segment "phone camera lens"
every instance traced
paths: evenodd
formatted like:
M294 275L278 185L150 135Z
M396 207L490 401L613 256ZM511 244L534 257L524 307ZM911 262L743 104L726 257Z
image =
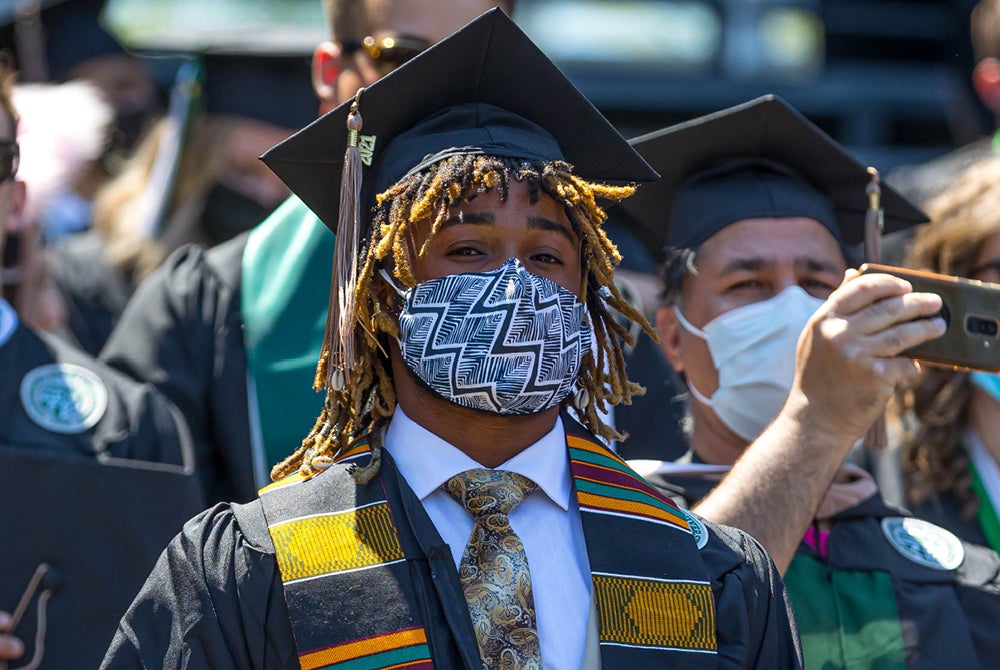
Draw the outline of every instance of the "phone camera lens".
M995 337L998 333L998 324L996 320L980 318L981 317L969 316L966 325L968 331L974 334L983 335L991 337Z

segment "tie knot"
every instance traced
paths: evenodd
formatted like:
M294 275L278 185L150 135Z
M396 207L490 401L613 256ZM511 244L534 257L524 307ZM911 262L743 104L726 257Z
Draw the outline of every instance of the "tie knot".
M448 480L443 488L476 518L492 514L508 514L532 492L537 488L536 484L526 477L510 471L483 469L474 469L459 474Z

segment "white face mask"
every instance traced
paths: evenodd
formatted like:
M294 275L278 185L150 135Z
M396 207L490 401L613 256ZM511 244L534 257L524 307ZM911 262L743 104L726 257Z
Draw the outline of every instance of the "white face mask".
M736 434L748 442L752 442L779 413L790 391L795 372L795 355L798 339L808 320L824 301L811 296L797 285L786 289L773 298L736 308L717 317L700 329L690 324L678 308L675 312L683 328L706 342L719 379L719 387L710 399L697 390L688 379L688 388L697 399L712 409L723 423Z

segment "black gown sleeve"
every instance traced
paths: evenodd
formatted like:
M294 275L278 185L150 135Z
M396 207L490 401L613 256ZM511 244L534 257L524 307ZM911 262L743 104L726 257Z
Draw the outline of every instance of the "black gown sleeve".
M49 269L53 280L66 305L69 330L79 346L90 355L97 356L108 337L127 302L132 290L130 276L122 269L113 265L106 256L107 240L93 229L85 232L64 238L50 248Z
M802 657L792 608L783 583L773 562L760 544L748 534L734 528L706 523L711 532L709 542L702 550L702 556L710 572L716 603L716 621L719 669L785 669L802 668Z
M166 669L260 670L297 669L299 665L281 581L273 553L253 543L242 530L231 505L219 504L189 521L163 552L142 589L121 621L101 668L105 670L160 668ZM263 524L263 517L257 502L242 509Z
M208 252L197 246L184 247L171 255L167 262L138 287L101 354L102 361L139 381L152 384L177 406L189 424L208 503L225 500L248 501L257 496L252 467L246 385L246 364L242 336L239 293L239 265L246 239L243 235Z

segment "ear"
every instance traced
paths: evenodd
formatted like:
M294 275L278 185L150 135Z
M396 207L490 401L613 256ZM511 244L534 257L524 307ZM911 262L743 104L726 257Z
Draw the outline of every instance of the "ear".
M991 57L982 59L975 65L972 77L973 85L983 103L995 113L1000 113L1000 61Z
M681 374L685 372L682 355L682 347L680 341L680 331L681 327L673 306L660 306L656 314L656 326L660 336L660 347L676 373Z
M324 41L317 46L314 52L312 62L312 79L314 90L320 101L321 114L325 113L335 107L340 102L337 97L336 84L342 69L341 54L342 54L340 46L330 41Z

